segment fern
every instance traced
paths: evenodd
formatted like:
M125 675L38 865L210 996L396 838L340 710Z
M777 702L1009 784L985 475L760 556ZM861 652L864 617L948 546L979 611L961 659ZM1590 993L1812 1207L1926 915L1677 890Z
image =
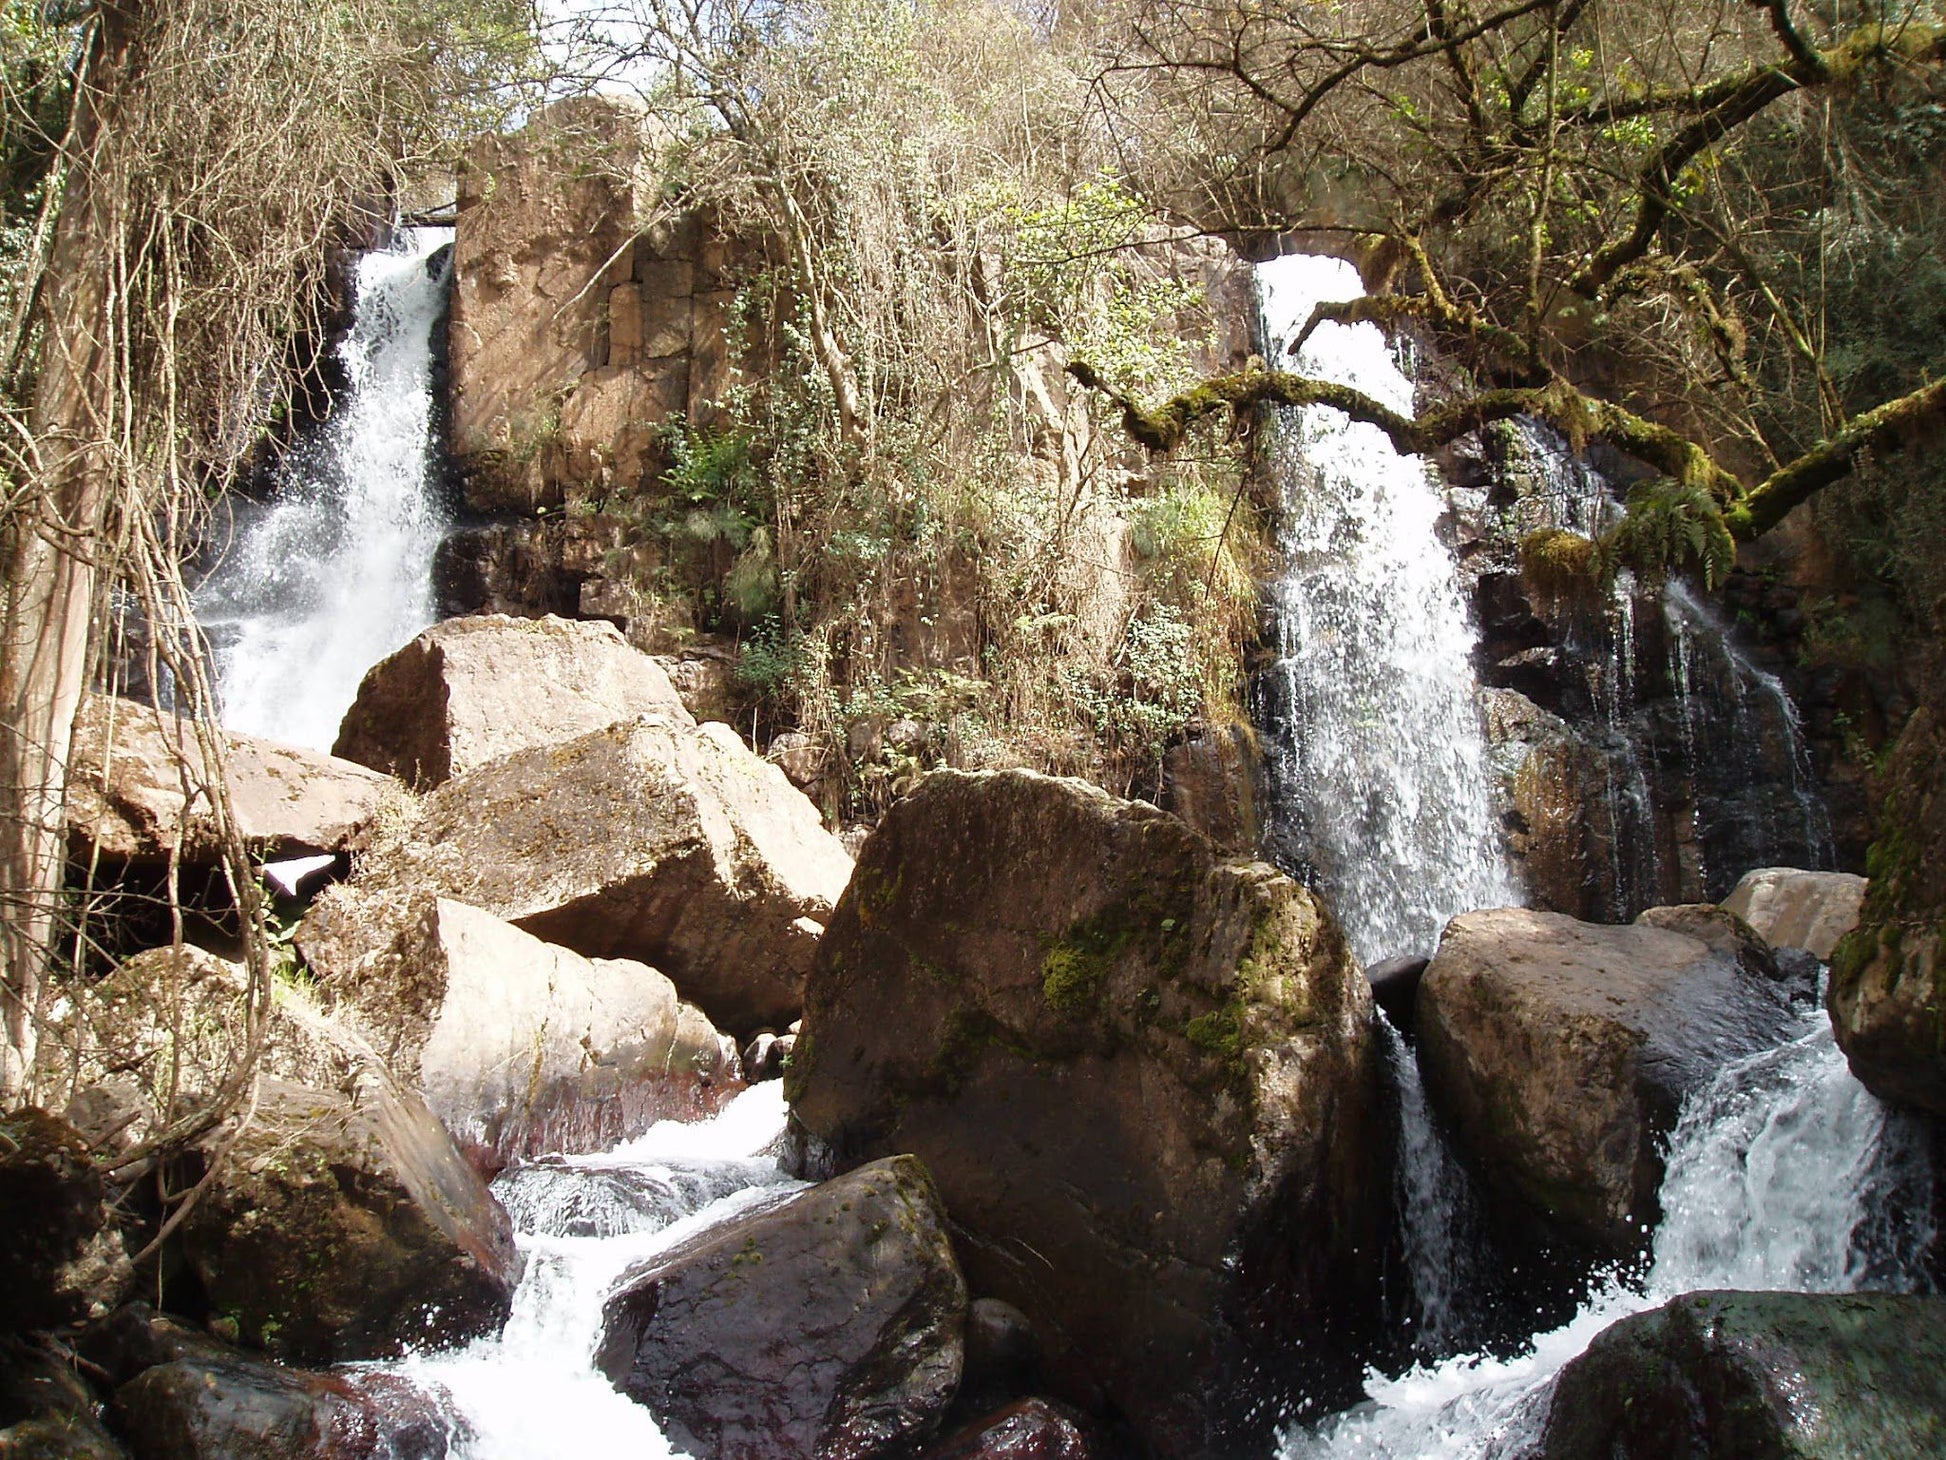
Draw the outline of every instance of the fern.
M1737 548L1716 498L1704 487L1670 478L1659 478L1639 485L1629 495L1625 517L1600 540L1598 557L1606 575L1626 566L1648 582L1661 581L1672 575L1699 577L1707 588L1713 588L1731 571Z

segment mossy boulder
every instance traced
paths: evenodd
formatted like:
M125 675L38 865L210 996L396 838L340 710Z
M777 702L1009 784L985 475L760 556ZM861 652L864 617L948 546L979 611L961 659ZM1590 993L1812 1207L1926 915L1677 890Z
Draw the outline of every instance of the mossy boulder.
M867 845L809 976L804 1029L785 1078L805 1171L828 1172L903 1150L921 1155L940 1183L974 1290L1012 1303L1032 1321L1055 1392L1125 1423L1148 1452L1187 1456L1231 1449L1263 1434L1302 1385L1357 1374L1356 1314L1373 1312L1387 1218L1370 990L1330 916L1309 892L1265 864L1229 858L1175 817L1072 780L1011 771L934 774L889 812Z
M1946 1453L1946 1299L1885 1294L1810 1295L1786 1293L1695 1292L1611 1326L1563 1370L1556 1384L1537 1460L1922 1460Z
M1650 909L1634 926L1594 925L1555 913L1505 908L1462 914L1449 924L1421 983L1416 1011L1420 1058L1430 1095L1450 1119L1460 1146L1484 1175L1499 1218L1512 1230L1560 1244L1563 1258L1613 1260L1639 1255L1658 1218L1664 1143L1685 1099L1728 1063L1781 1042L1793 1020L1767 948L1743 923L1717 908Z
M173 1176L182 1190L214 1168L208 1186L179 1231L183 1255L202 1287L214 1316L233 1322L243 1342L295 1363L329 1363L393 1356L409 1347L455 1342L492 1331L505 1321L521 1267L508 1217L422 1100L373 1071L350 1096L266 1079L250 1109L210 1133Z
M1946 840L1946 715L1924 706L1912 716L1900 738L1888 768L1879 835L1867 863L1871 878L1857 929L1840 943L1832 958L1827 1000L1835 1035L1859 1080L1881 1098L1946 1116Z
M785 1204L712 1228L698 1240L625 1274L606 1306L597 1364L621 1390L650 1409L676 1446L702 1460L855 1460L901 1449L931 1432L950 1404L961 1377L967 1293L947 1235L945 1211L921 1161L905 1156L877 1162L804 1192Z

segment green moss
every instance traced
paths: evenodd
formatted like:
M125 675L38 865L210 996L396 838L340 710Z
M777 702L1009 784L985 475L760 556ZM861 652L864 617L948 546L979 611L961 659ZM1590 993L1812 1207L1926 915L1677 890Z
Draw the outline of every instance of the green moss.
M1050 1007L1065 1015L1074 1016L1092 1011L1096 1007L1112 958L1104 949L1065 940L1048 949L1042 964L1042 994Z
M1192 1045L1228 1060L1234 1059L1241 1053L1243 1045L1242 1026L1243 1007L1240 1000L1189 1019L1184 1030L1185 1036Z

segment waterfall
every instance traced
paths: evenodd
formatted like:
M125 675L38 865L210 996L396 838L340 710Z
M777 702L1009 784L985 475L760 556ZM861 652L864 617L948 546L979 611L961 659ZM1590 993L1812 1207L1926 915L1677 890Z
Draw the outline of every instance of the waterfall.
M433 409L433 328L444 310L448 264L435 256L451 240L451 229L402 229L397 248L365 254L357 269L353 326L337 350L350 385L328 422L292 450L281 465L272 502L238 510L234 539L197 594L197 611L215 650L223 724L235 730L328 751L365 671L433 621L430 564L445 527L431 471L430 432Z
M675 1453L646 1409L618 1391L593 1365L607 1292L629 1267L731 1217L779 1201L806 1185L786 1176L766 1153L781 1137L785 1121L781 1081L770 1081L747 1089L712 1120L690 1124L665 1122L607 1154L543 1158L503 1173L493 1188L513 1219L526 1266L504 1331L455 1351L414 1356L380 1367L439 1399L449 1421L448 1460L557 1460L568 1455L663 1460Z
M1444 921L1460 911L1519 902L1495 823L1472 657L1475 640L1452 554L1437 532L1446 507L1427 462L1398 454L1382 432L1323 407L1279 411L1274 458L1282 479L1284 567L1271 588L1278 654L1258 690L1270 745L1272 837L1281 860L1305 873L1331 904L1359 957L1367 963L1405 953L1430 954ZM1348 300L1362 293L1355 270L1340 260L1292 254L1257 267L1264 339L1280 361L1318 302ZM1413 410L1413 389L1376 326L1327 323L1317 328L1296 361L1302 372L1356 387L1402 413Z
M1650 1271L1638 1286L1612 1278L1561 1328L1535 1336L1524 1351L1507 1360L1472 1354L1417 1367L1395 1380L1371 1376L1368 1404L1308 1431L1287 1435L1280 1460L1478 1460L1516 1452L1537 1438L1553 1376L1611 1323L1690 1291L1717 1288L1814 1292L1927 1289L1925 1254L1931 1243L1932 1176L1923 1133L1913 1119L1886 1111L1853 1078L1820 1007L1805 1015L1794 1040L1728 1067L1688 1102L1671 1139Z

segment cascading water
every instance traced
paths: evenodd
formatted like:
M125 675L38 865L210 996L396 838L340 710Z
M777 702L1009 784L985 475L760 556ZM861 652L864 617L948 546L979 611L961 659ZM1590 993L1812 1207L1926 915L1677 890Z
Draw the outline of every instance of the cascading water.
M782 1200L806 1185L784 1175L768 1152L784 1133L781 1081L751 1086L712 1120L687 1125L667 1122L606 1154L547 1158L514 1168L496 1180L495 1191L513 1219L527 1266L502 1333L453 1352L416 1356L381 1368L436 1398L448 1417L447 1460L553 1460L581 1456L655 1460L675 1453L647 1410L616 1390L594 1366L603 1303L613 1283L632 1265L728 1218Z
M1519 902L1495 824L1472 658L1475 641L1451 553L1436 530L1445 508L1427 462L1398 454L1382 433L1325 407L1280 411L1275 450L1284 485L1283 570L1271 589L1279 652L1259 688L1271 742L1272 834L1282 859L1305 872L1328 899L1361 960L1431 951L1444 922L1457 911ZM1351 299L1363 292L1353 267L1336 259L1290 254L1257 267L1264 339L1280 360L1319 302ZM1305 373L1356 387L1400 412L1412 411L1413 390L1376 326L1325 323L1306 341L1297 366Z
M281 466L274 500L260 508L239 510L235 539L197 595L198 614L215 648L223 723L230 729L327 750L366 670L432 622L431 563L445 529L431 476L432 330L444 307L448 269L436 256L452 237L450 228L402 229L397 248L367 254L358 265L353 329L338 348L351 388L327 423L290 453Z
M1536 1336L1523 1352L1508 1360L1470 1354L1367 1383L1370 1403L1309 1431L1287 1436L1281 1460L1375 1457L1379 1460L1472 1460L1521 1454L1538 1436L1553 1376L1609 1324L1686 1292L1721 1288L1815 1292L1926 1290L1933 1180L1923 1134L1910 1119L1885 1111L1852 1076L1821 1009L1805 1015L1796 1039L1729 1067L1688 1103L1671 1140L1650 1272L1638 1287L1612 1278L1561 1328ZM1909 1214L1905 1222L1887 1222L1888 1211Z

